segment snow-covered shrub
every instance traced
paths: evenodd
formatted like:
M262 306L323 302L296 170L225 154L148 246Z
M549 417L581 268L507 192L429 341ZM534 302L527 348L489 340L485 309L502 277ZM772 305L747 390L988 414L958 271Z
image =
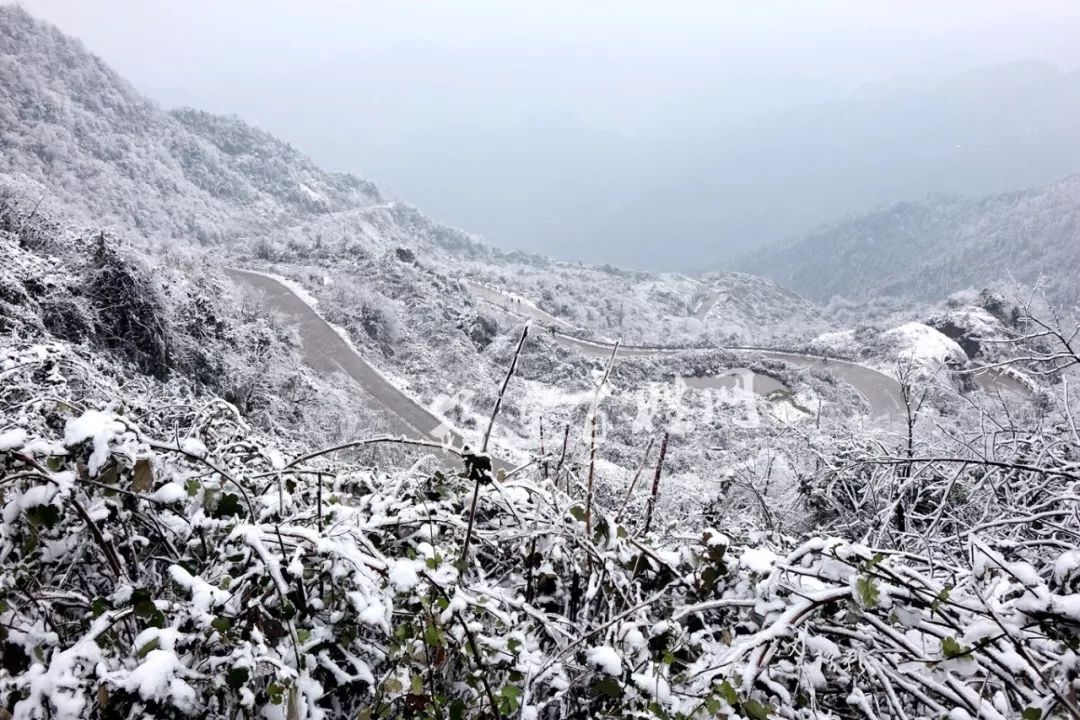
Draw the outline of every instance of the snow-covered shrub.
M147 269L140 266L135 258L124 253L115 241L107 238L103 232L94 242L84 290L89 298L95 317L95 333L105 347L120 352L130 359L141 372L158 377L166 377L170 370L171 350L163 303Z
M59 348L6 349L2 362L0 446L0 643L0 707L16 718L201 717L207 718L468 717L588 718L829 717L1050 717L1071 711L1080 615L1074 521L1077 478L1064 466L1029 499L1035 519L990 517L977 524L960 514L979 491L978 479L918 485L944 503L942 514L912 505L922 525L889 536L883 547L830 537L795 538L773 533L642 533L641 518L579 494L554 453L513 476L430 470L380 472L259 436L225 402L163 395L150 380L121 387L105 373ZM1029 469L996 491L1021 494L1038 473ZM917 533L935 534L958 550L921 546ZM884 479L889 463L871 465ZM462 543L473 520L472 546Z

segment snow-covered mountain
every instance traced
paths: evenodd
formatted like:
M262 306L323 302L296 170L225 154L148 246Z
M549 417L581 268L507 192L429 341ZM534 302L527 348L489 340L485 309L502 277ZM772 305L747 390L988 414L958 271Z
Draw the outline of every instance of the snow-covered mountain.
M899 426L865 421L864 400L836 367L900 387L866 365L712 348L587 357L544 332L524 333L521 309L556 317L572 331L666 344L811 334L824 324L814 307L769 281L738 273L691 277L589 267L499 250L380 195L363 179L323 173L296 151L235 119L159 110L75 43L11 6L0 9L0 718L268 718L641 718L1046 718L1075 716L1076 630L1080 623L1076 425L1068 394L972 396L958 392L952 371L973 350L1004 365L1033 320L989 295L959 297L946 314L881 333L826 333L817 340L856 357L865 336L886 349L871 364L910 359ZM373 408L394 409L357 379L357 366L416 407L452 425L479 453L422 426L402 437ZM1065 334L1035 333L1038 343L1020 347L1049 383L1080 366ZM227 263L274 271L303 286L247 294L223 275ZM742 369L740 390L702 383ZM758 393L747 377L767 377L775 389ZM311 327L332 338L340 354L305 332Z
M518 277L513 265L546 271L553 262L521 252L505 252L435 221L405 204L385 201L371 182L352 175L324 172L299 151L235 117L222 117L190 109L166 111L142 96L75 40L12 5L0 6L0 172L23 175L42 184L50 195L93 221L157 241L237 247L277 260L316 255L380 256L402 247L442 263L455 262L454 273L482 277L492 265L508 265L508 277ZM656 277L635 272L635 282L649 287L666 282L691 298L708 295L716 284L720 299L704 325L708 337L759 340L800 324L822 325L821 317L811 305L757 277L717 275L708 283L681 276ZM628 274L604 268L575 265L571 272L588 290L560 300L585 325L607 330L620 324L611 308L622 305ZM644 311L626 330L637 340L657 342L693 313L694 307L662 302ZM701 336L700 322L679 335L684 340ZM780 317L793 323L771 323Z
M298 151L239 120L188 110L166 112L141 96L80 44L13 6L0 6L0 93L4 101L0 178L13 240L7 246L9 267L23 269L10 278L11 317L25 318L18 331L23 338L51 338L101 349L154 375L187 378L279 423L282 415L268 412L264 397L278 393L298 397L297 417L323 418L340 398L296 367L296 340L279 324L256 330L234 318L220 265L233 264L279 273L301 284L330 321L341 327L368 361L420 404L471 430L487 410L510 361L522 319L473 296L462 281L469 279L528 295L586 336L623 337L627 343L707 345L777 341L794 332L807 338L829 327L816 307L771 282L743 274L719 273L699 278L586 266L498 248L437 222L407 204L386 201L370 183L359 178L322 172ZM531 383L530 391L506 400L496 439L508 446L530 445L537 414L554 423L578 422L589 405L566 397L590 393L593 360L556 348L539 337L524 351L518 372ZM838 398L851 389L834 389L807 373L782 367L762 368L758 360L718 356L714 350L682 364L626 359L612 378L630 377L618 414L630 419L650 387L667 387L673 374L749 365L782 378L791 390ZM141 333L143 320L158 330L132 339L109 330L110 305L83 282L57 283L35 294L35 272L53 264L73 278L97 278L106 262L94 259L93 248L104 230L108 249L143 268L133 299L143 303L124 327ZM631 463L635 441L626 422L605 446L611 456ZM314 420L306 425L319 438L343 433ZM858 399L835 406L839 414L860 413ZM688 455L679 455L672 467L689 467Z
M42 183L69 204L85 209L90 217L125 227L133 226L145 235L180 238L196 242L217 242L329 212L368 206L381 200L373 184L353 176L325 172L292 147L234 118L215 116L189 109L168 112L145 98L76 41L11 4L0 6L0 172L23 174Z
M1080 173L1040 187L985 197L932 196L921 202L904 202L844 221L793 242L751 256L741 263L741 269L768 277L812 299L824 302L837 295L862 300L883 296L923 300L940 300L954 291L1014 281L1030 285L1043 277L1049 298L1066 305L1080 300L1080 286L1075 282L1080 269Z

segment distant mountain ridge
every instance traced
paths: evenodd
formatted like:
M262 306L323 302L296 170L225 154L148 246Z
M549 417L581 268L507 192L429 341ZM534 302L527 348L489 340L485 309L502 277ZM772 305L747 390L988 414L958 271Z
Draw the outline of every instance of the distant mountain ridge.
M933 301L966 287L981 287L1013 280L1028 285L1042 279L1048 296L1057 303L1072 304L1080 301L1080 173L1043 186L978 198L934 194L921 202L903 202L845 220L797 240L750 255L737 264L740 269L766 277L822 304L835 295L860 300L883 296Z
M776 88L792 96L770 111L745 117L737 108L717 109L718 96L700 96L680 107L658 110L668 118L631 134L591 126L536 123L507 128L481 121L469 129L432 118L432 127L389 142L372 167L415 201L439 216L493 238L502 238L558 256L596 263L613 262L644 270L693 271L726 267L735 256L793 237L852 213L863 213L900 198L919 198L934 190L978 196L1051 182L1080 168L1080 72L1037 61L1018 61L943 76L898 78L851 91L801 97L797 87ZM385 157L399 155L401 171Z

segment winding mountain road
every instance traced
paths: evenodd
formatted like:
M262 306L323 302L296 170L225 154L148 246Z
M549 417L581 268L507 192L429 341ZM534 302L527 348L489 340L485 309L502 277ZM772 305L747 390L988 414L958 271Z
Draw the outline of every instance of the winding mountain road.
M463 437L400 390L363 359L349 343L306 302L285 284L271 276L252 271L230 268L225 272L236 284L258 291L268 306L291 320L300 334L304 362L320 373L341 372L356 382L386 418L392 433L432 439L459 448L465 446ZM850 385L867 400L874 420L893 420L903 416L904 408L900 386L896 379L870 368L847 361L761 348L724 348L731 351L751 352L802 367L826 371ZM536 321L551 330L554 340L565 347L590 356L605 357L610 355L614 344L601 340L584 340L566 333L572 326L542 310L532 303L467 279L464 284L478 297L503 309ZM787 388L774 378L739 368L716 376L685 379L689 387L751 390L763 396ZM662 356L684 351L685 349L621 345L619 353L624 356ZM976 376L979 384L985 387L996 385L1015 392L1023 386L1012 378L996 374Z
M726 350L752 353L781 360L800 367L824 370L850 385L868 401L872 419L891 419L903 416L904 408L900 385L896 379L870 368L846 361L760 348L725 347ZM613 348L613 344L603 340L584 340L564 332L577 329L565 321L555 318L527 300L506 294L494 288L466 279L465 286L478 297L502 309L537 321L555 330L552 337L563 346L591 356L608 356ZM737 369L730 373L709 377L686 379L689 385L695 387L732 388L740 385L748 370ZM685 349L621 345L619 353L624 356L663 356L685 351ZM752 389L763 396L786 388L774 378L756 373L752 375ZM711 294L698 311L703 318L719 297Z
M399 390L363 359L347 341L309 305L288 287L273 277L252 271L229 268L226 272L229 278L239 285L259 292L269 307L285 316L293 322L300 336L304 362L318 372L327 374L341 372L356 382L370 398L374 407L382 410L388 422L391 433L446 442L459 449L464 446L464 439L455 431Z
M900 385L896 379L875 370L851 362L775 350L752 348L724 347L725 350L750 353L783 361L801 367L824 370L850 385L866 399L870 407L870 415L876 419L888 419L903 416L904 410ZM586 354L601 356L609 355L613 345L603 342L585 341L556 332L555 337L557 342ZM737 369L733 373L685 380L694 387L732 387L731 379L749 370ZM683 349L624 346L619 347L622 356L655 356L670 355L686 351ZM783 384L770 376L753 373L753 391L766 396L775 391L787 389Z
M728 351L746 352L783 361L801 367L826 371L853 387L869 404L871 417L878 420L896 420L906 415L900 383L896 378L868 367L846 360L759 347L721 347ZM504 310L533 319L554 330L553 335L556 341L565 347L593 356L609 356L615 344L605 340L585 340L568 333L580 330L561 319L555 318L527 300L471 280L465 280L464 284L478 297ZM753 390L763 396L787 388L773 378L743 369L737 369L729 373L709 377L685 378L690 387L730 388L740 386L748 376ZM957 372L970 375L980 389L991 394L1006 394L1028 398L1033 392L1024 382L1002 370L994 368L975 369ZM654 356L684 352L686 348L620 345L620 354L624 356ZM693 315L701 321L721 297L714 293L707 296Z
M614 343L601 340L596 341L584 340L568 333L579 329L574 326L544 311L528 300L498 290L472 280L464 279L463 283L475 296L501 309L535 321L548 330L556 343L585 355L608 357L614 348ZM706 388L746 389L764 396L787 387L770 376L755 373L745 368L735 368L728 372L708 377L684 378L689 387ZM620 345L619 356L662 356L673 351L669 348L654 348L638 346ZM714 295L707 298L703 312L707 312L718 296Z

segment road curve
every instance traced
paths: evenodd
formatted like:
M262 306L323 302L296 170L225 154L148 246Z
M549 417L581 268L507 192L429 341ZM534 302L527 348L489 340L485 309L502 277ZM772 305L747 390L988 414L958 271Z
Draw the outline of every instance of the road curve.
M455 431L399 390L363 359L349 343L311 307L278 279L256 272L230 268L224 270L230 279L238 285L253 289L261 294L267 306L284 315L294 324L300 336L304 362L318 372L324 374L341 372L356 382L372 400L373 406L382 411L390 425L391 433L448 443L459 449L464 446L464 439Z
M777 359L805 368L825 370L853 387L868 402L871 417L875 419L895 419L903 416L904 408L900 384L895 378L867 367L846 361L775 350L752 348L720 347L728 351L749 352ZM464 284L480 298L504 310L528 317L548 326L548 332L555 326L552 336L560 345L593 356L609 356L614 344L604 340L586 340L566 334L564 330L575 329L563 320L554 318L527 300L515 299L496 289L467 279ZM708 378L695 378L693 385L699 387L733 387L741 384L737 378L745 376L746 370L740 369L731 373ZM618 353L624 356L658 356L675 354L686 349L629 346L623 345ZM773 378L759 374L752 374L753 391L764 395L786 388ZM709 297L703 305L702 317L718 299L715 295Z
M761 355L781 360L805 368L822 370L830 373L850 385L866 399L870 407L870 416L876 419L895 419L905 415L905 411L900 383L893 377L872 369L849 361L778 351L760 350Z
M722 348L729 351L751 353L780 360L802 367L827 371L850 385L868 401L871 417L885 419L901 417L904 413L900 384L896 379L867 367L845 361L764 349L732 348ZM554 337L561 344L587 354L601 356L610 354L613 345L609 343L586 341L555 332ZM625 356L647 356L670 355L686 350L679 349L624 346L618 351ZM756 373L753 377L754 391L764 395L787 388L777 380L768 376ZM706 378L696 378L694 385L700 387L732 387L730 380L744 371L738 370L732 373Z
M567 333L579 330L575 326L544 311L529 300L512 295L473 280L463 279L463 284L477 297L503 310L535 321L544 327L554 341L564 347L593 357L609 357L615 344L605 341L591 341L581 339ZM702 388L723 388L731 390L749 390L765 397L776 391L788 389L773 377L756 373L744 368L735 368L728 372L713 376L704 377L684 378L689 387ZM671 353L671 349L640 347L622 345L618 354L623 357L663 356ZM707 312L719 296L713 295L706 299L701 313Z

